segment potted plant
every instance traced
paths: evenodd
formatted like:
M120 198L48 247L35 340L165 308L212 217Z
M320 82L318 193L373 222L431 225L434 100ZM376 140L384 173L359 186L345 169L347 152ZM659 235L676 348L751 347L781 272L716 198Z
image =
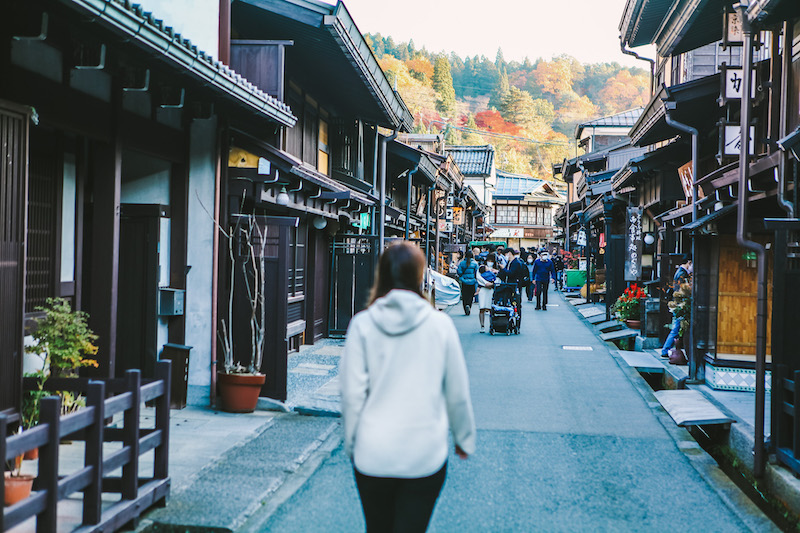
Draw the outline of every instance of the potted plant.
M619 297L613 305L612 309L616 314L617 318L624 321L631 329L641 329L641 300L647 296L644 290L635 283L624 290L623 294Z
M266 378L260 371L263 358L266 317L265 295L266 289L266 263L263 251L264 234L254 215L238 217L237 222L227 233L223 232L228 240L231 264L230 273L230 284L227 319L222 319L219 336L224 355L223 368L218 374L218 387L223 410L231 412L251 412L255 410L260 392ZM237 281L244 284L249 308L250 346L234 346L233 330L234 288ZM250 353L242 357L242 351Z
M34 476L21 473L23 457L21 455L15 458L13 465L8 465L8 470L4 474L4 506L10 506L28 497L31 493Z
M36 310L42 312L43 316L34 320L35 324L32 333L33 343L26 347L26 352L35 355L41 359L36 371L26 374L26 377L35 378L36 388L24 392L22 407L22 429L29 429L38 423L40 400L51 393L44 389L44 383L51 377L65 377L76 376L80 367L98 367L97 361L91 358L96 355L98 348L94 343L97 337L88 326L88 315L81 311L73 311L68 301L62 298L48 298L45 306L36 307ZM68 414L85 405L82 395L67 391L59 391L62 401L62 414ZM26 459L37 458L37 449L26 454Z

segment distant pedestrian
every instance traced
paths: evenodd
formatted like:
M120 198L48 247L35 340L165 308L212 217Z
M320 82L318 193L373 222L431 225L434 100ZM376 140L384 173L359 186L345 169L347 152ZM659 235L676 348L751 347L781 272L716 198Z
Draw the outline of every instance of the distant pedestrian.
M457 268L456 273L461 284L462 303L464 308L465 315L469 315L471 311L471 306L475 296L477 284L476 276L478 268L478 264L473 257L472 251L468 250L465 255L464 259L459 263Z
M534 263L532 271L532 279L536 285L536 310L547 310L549 283L551 277L554 282L556 275L554 265L550 259L548 251L544 250L539 252L539 257Z
M525 260L526 265L525 265L528 270L529 278L532 282L533 278L534 256L529 253ZM526 293L528 302L532 301L534 294L535 284L531 282L525 288Z
M497 259L499 269L503 269L507 267L507 249L504 249L503 246L498 246L495 250L495 255Z
M562 258L560 254L556 254L553 260L554 266L556 273L556 288L561 291L563 287L563 274L565 266Z
M508 283L514 283L516 286L516 292L515 299L518 309L518 313L521 319L522 313L522 301L521 292L524 285L524 281L528 273L527 269L520 259L518 253L512 248L505 248L506 267L501 269L498 275L503 280Z
M495 271L491 268L481 264L476 278L478 283L479 289L478 295L479 313L480 331L482 334L485 330L485 316L486 312L491 310L494 291L494 283L497 278Z
M445 479L448 453L448 428L452 433L456 454L463 459L475 452L476 430L469 390L467 370L458 334L449 316L434 309L422 296L420 289L425 263L424 258L416 247L408 243L398 243L387 248L381 257L369 307L352 318L348 329L340 371L345 452L351 459L368 532L425 532Z

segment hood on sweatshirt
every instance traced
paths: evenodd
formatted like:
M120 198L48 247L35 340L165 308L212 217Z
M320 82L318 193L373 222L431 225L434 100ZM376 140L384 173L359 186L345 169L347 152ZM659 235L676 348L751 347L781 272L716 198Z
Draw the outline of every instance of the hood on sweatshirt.
M433 310L433 308L428 301L411 291L398 289L394 289L384 296L378 299L368 308L367 313L378 328L389 336L402 335L414 329L424 321Z

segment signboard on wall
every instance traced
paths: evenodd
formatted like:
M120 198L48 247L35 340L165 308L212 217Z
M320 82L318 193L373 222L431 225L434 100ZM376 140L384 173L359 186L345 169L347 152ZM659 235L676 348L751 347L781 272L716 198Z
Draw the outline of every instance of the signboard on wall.
M491 235L492 238L524 238L524 228L497 228Z
M628 207L626 219L626 244L625 253L624 276L624 281L638 281L641 277L643 243L642 222L642 208L638 207Z
M464 209L461 207L452 207L453 215L453 223L456 225L462 225L465 223L464 216Z
M434 218L445 219L446 211L446 192L441 190L436 189L435 192L435 201Z

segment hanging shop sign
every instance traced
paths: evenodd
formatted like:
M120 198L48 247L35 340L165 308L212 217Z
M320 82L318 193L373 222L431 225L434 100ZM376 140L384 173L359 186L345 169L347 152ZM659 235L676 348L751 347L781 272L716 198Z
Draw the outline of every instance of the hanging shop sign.
M626 225L627 229L626 236L626 245L624 271L624 277L625 281L638 281L641 277L643 243L642 220L642 208L638 207L628 207L627 212Z
M740 156L741 146L741 127L737 124L722 124L720 132L720 155L724 157ZM754 152L755 127L750 125L750 133L749 154L753 156Z
M436 218L441 219L445 219L446 211L446 192L441 190L436 189L435 192L435 205L434 214Z
M719 66L720 76L722 86L720 92L720 102L723 106L730 101L740 101L743 95L744 90L743 83L743 69L740 67L733 67L729 66L725 63ZM755 70L751 78L751 97L755 98L756 92L756 81Z
M371 215L368 211L364 213L360 213L360 216L359 227L363 229L369 229L371 222Z
M524 238L524 228L497 228L491 235L492 238Z
M452 207L453 217L453 223L456 225L462 225L465 223L464 210L462 207Z
M447 207L453 207L455 204L454 194L448 194L447 197Z
M452 221L440 220L438 222L438 226L439 232L448 233L452 233L453 229L453 225Z
M584 229L580 229L577 235L576 242L577 246L586 246L587 242L586 232Z

